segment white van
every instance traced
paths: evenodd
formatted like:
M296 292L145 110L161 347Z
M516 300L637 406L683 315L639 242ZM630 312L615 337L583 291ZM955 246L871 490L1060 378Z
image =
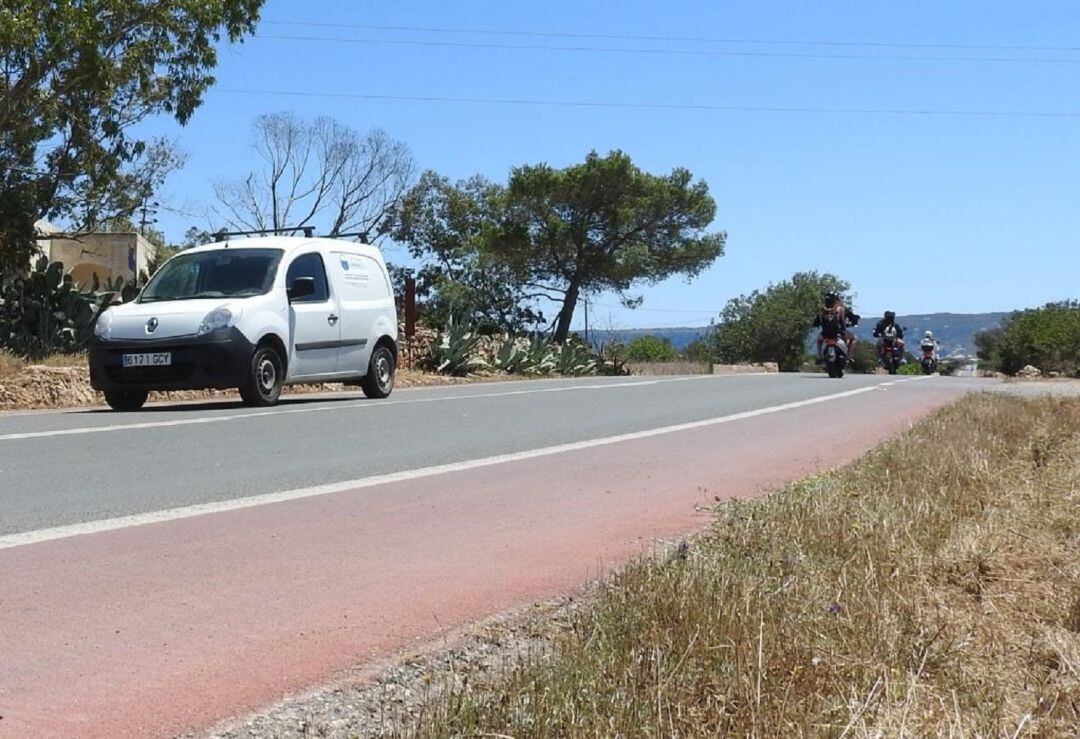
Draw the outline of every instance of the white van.
M183 251L161 266L133 302L111 307L98 316L90 349L90 377L93 388L104 392L107 403L116 410L136 410L144 404L150 390L238 388L246 405L273 406L285 384L336 382L358 383L368 397L385 398L393 390L397 353L397 315L390 281L382 255L376 247L336 239L272 236L219 242Z

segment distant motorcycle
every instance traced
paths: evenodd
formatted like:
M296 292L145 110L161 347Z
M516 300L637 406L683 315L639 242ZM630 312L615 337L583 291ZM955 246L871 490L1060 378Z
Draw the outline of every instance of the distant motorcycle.
M930 375L937 371L937 359L935 355L934 347L930 346L922 346L922 357L920 363L924 375Z
M897 338L895 332L890 335L888 334L882 337L881 343L880 356L882 365L890 375L895 375L903 361L903 342Z
M847 344L842 338L825 338L823 348L823 358L826 370L830 378L842 378L848 362L848 349Z

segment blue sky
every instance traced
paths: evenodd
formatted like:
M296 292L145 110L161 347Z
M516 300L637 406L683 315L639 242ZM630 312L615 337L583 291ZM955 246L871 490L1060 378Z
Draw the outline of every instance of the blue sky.
M1080 295L1080 33L1075 2L912 2L898 3L773 1L597 2L291 2L268 0L256 37L221 50L216 86L188 126L153 120L143 130L173 136L189 155L188 165L169 180L164 195L170 205L211 201L211 182L243 175L253 167L249 123L259 113L287 110L306 116L330 115L360 130L378 126L408 143L421 166L459 179L477 172L501 181L515 164L544 161L559 167L580 161L589 150L625 149L646 170L661 172L683 165L707 181L718 205L715 227L729 232L727 254L693 283L677 279L639 290L646 300L639 311L623 310L614 296L597 296L591 315L593 325L617 328L706 324L730 298L808 268L838 273L853 283L861 313L1007 310ZM277 92L727 106L744 110L720 110L534 106L281 95ZM347 24L567 34L692 37L698 41L584 38L350 28ZM1060 117L745 110L749 108L959 111L1074 114ZM650 49L661 53L614 52L387 43L404 41L524 46ZM178 240L192 219L164 212L158 217L168 236ZM389 247L389 260L403 256Z

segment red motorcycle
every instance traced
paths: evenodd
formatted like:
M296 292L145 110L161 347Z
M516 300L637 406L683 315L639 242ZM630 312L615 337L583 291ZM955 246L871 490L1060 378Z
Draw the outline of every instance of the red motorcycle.
M890 375L895 375L903 362L905 347L899 328L893 323L884 328L879 343L879 358L882 365Z
M902 362L904 353L904 346L903 341L895 338L886 337L882 339L881 348L881 363L890 375L896 375Z
M848 359L848 347L846 342L840 338L825 338L823 346L823 357L826 370L830 378L843 378Z

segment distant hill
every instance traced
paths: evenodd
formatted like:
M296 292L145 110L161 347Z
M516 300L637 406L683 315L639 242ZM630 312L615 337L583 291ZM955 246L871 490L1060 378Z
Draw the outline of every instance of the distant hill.
M599 330L591 329L589 333L589 340L594 345L616 341L624 343L628 343L641 336L650 335L668 339L677 350L682 351L692 342L702 336L708 331L710 327L681 327L669 328L654 328L615 330Z
M998 326L1010 313L1002 312L967 314L941 313L898 316L897 321L905 330L905 337L910 347L917 344L925 330L931 330L941 345L943 355L955 355L974 356L976 352L974 337L976 333ZM881 316L865 316L854 332L861 338L870 338L875 324Z
M1011 314L1004 312L969 314L942 313L899 316L897 320L904 328L908 339L918 339L926 329L932 330L941 344L943 355L959 354L972 357L975 353L974 335L981 331L998 326L1003 318ZM665 328L648 328L617 330L590 330L590 340L593 344L606 343L613 341L628 342L642 335L652 335L669 339L678 350L683 351L691 342L707 333L711 327L669 327ZM864 316L860 325L854 332L861 338L869 338L879 316Z

